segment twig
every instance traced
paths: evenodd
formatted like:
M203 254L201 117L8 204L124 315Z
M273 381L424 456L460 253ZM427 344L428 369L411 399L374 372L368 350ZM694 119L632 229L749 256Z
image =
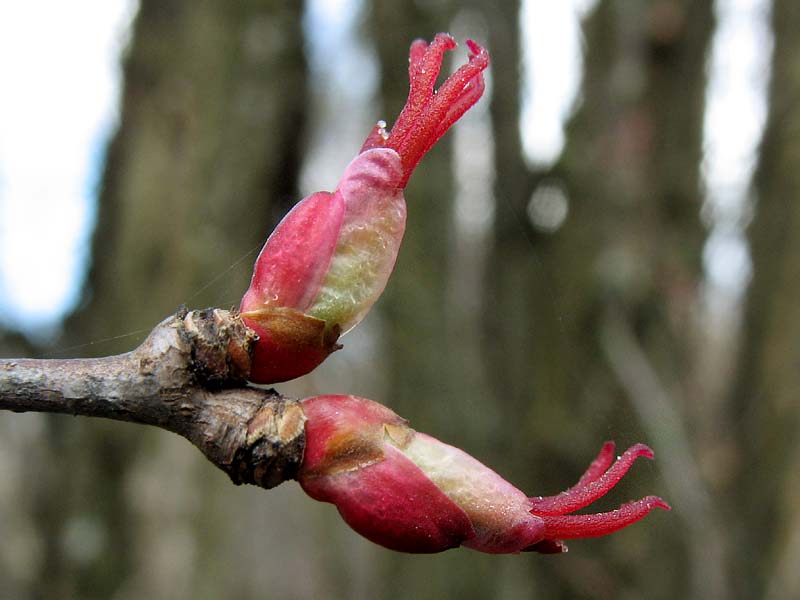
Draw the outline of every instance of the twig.
M304 452L304 416L300 403L282 397L274 391L248 386L246 380L250 367L250 351L255 338L236 313L217 309L182 311L156 326L141 346L126 354L96 359L0 359L0 409L21 412L35 411L99 417L157 426L181 435L198 447L211 462L227 473L235 484L250 483L269 488L295 476Z

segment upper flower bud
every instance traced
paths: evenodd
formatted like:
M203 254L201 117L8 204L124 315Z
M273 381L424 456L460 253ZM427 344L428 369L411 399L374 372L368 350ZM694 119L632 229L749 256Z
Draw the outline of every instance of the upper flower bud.
M373 401L352 396L319 396L302 401L306 418L306 452L298 478L304 490L315 499L333 503L350 526L370 540L391 549L410 552L436 552L461 545L486 553L514 553L523 551L560 552L567 550L562 540L606 535L640 520L654 508L670 509L662 499L651 496L629 503L610 513L568 515L605 495L623 477L638 456L653 458L650 449L641 444L632 447L614 462L614 445L609 441L576 485L556 496L530 498L486 466L462 451L409 428L405 421L389 409Z
M243 297L240 307L244 321L260 335L254 350L250 379L264 384L283 381L308 373L338 347L336 340L360 321L382 292L394 265L405 227L406 209L400 185L402 173L399 157L392 149L379 148L359 154L348 166L335 193L318 192L301 201L287 214L267 241L256 262L250 287Z
M416 164L441 136L481 97L483 86L482 72L488 65L488 53L473 41L467 41L471 54L468 62L447 79L437 92L434 87L444 52L455 47L453 38L439 33L430 45L419 39L412 44L410 54L410 97L389 134L382 122L369 134L359 155L348 165L334 193L318 192L300 201L277 226L257 258L251 283L240 304L243 319L260 337L255 347L250 380L263 384L288 380L309 372L339 347L336 340L359 322L381 294L394 266L405 228L406 208L402 192Z

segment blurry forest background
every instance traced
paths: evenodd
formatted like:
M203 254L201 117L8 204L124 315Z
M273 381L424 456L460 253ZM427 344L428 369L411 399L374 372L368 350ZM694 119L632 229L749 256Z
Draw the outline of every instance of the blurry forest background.
M407 50L411 39L445 31L485 43L493 57L487 96L423 162L408 186L409 228L394 276L372 315L318 371L278 389L286 394L355 393L383 402L411 421L412 426L466 449L530 494L551 494L572 485L606 439L654 446L657 460L640 462L600 509L650 493L663 495L675 507L611 537L572 542L567 556L488 556L461 549L427 557L392 553L351 533L332 506L312 502L291 482L271 491L235 487L191 446L173 434L120 423L46 415L0 415L0 596L7 598L497 598L696 598L800 598L800 214L800 2L772 0L772 47L766 121L750 191L733 219L717 212L704 183L704 129L711 44L717 22L713 0L597 0L583 18L583 78L560 157L547 167L530 163L521 143L520 1L364 1L354 32L362 63L344 66L336 47L316 59L309 54L303 2L141 0L124 60L124 86L119 128L108 147L88 278L82 301L53 347L37 347L12 330L0 334L2 355L86 356L125 352L179 305L233 307L247 287L254 257L275 222L306 192L331 188L376 119L396 116L407 94ZM751 273L745 289L725 294L709 282L707 246L722 225L745 233ZM723 125L733 133L763 116L741 113ZM463 46L452 60L464 62Z

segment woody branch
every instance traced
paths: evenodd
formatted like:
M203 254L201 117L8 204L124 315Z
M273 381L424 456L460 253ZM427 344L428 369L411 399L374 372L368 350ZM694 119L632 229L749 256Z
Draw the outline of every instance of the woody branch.
M237 313L218 309L198 311L182 311L158 324L139 347L129 353L96 359L0 359L0 409L18 412L46 412L98 417L156 426L181 435L199 448L210 461L228 474L235 484L250 483L269 488L295 476L304 451L304 414L299 403L281 396L274 391L246 385L254 334L243 323Z

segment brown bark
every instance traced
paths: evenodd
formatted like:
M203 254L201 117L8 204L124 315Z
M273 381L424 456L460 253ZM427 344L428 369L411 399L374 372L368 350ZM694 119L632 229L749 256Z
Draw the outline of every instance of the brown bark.
M737 500L730 510L737 542L735 579L739 598L788 598L800 595L800 576L797 569L800 526L796 498L796 476L800 463L798 392L800 385L800 248L800 140L796 134L800 119L800 5L790 0L774 0L772 11L774 39L768 118L762 141L755 179L754 217L748 231L752 260L752 278L746 299L741 350L732 391L732 445L738 448L740 461L727 493Z
M91 359L0 359L0 410L45 412L97 417L156 426L181 435L198 447L211 462L228 474L235 484L248 483L270 488L295 475L304 453L304 416L299 403L280 397L275 391L245 386L250 364L250 352L255 336L234 312L210 310L183 312L160 323L139 347L127 354Z

